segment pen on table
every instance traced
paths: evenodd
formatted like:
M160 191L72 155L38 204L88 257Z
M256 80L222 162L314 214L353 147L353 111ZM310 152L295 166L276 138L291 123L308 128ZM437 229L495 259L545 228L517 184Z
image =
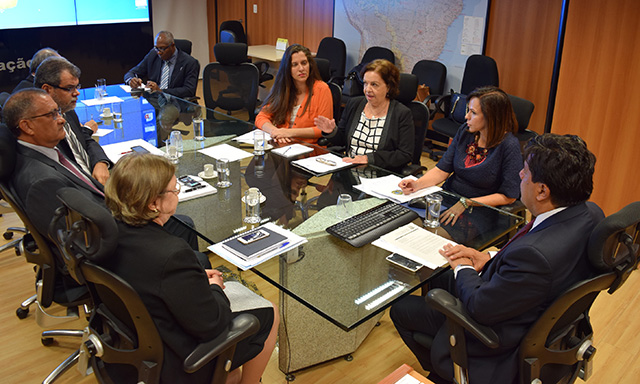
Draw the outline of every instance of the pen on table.
M193 191L198 189L205 188L205 185L199 185L195 186L184 191L185 193Z
M120 155L124 155L134 152L131 150L123 152L121 152Z
M284 156L291 148L291 146L287 147L283 152L282 155Z
M285 247L290 244L289 243L288 241L281 244L277 244L273 246L267 248L257 253L254 257L259 258L257 257L261 257L275 250L277 250Z

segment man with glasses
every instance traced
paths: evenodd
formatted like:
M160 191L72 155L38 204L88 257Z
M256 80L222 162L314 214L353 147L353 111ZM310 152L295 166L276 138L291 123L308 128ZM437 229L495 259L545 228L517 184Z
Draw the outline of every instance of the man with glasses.
M10 182L14 189L20 204L38 232L47 238L49 224L57 208L62 205L55 195L60 188L69 187L78 189L99 204L104 205L103 186L61 152L60 145L66 136L64 128L66 121L60 108L50 95L42 89L32 88L20 91L12 95L6 102L2 112L5 124L17 139L15 168ZM184 239L194 250L198 250L197 238L193 229L193 221L188 217L180 215L178 220L170 219L165 227L169 232ZM212 268L206 255L196 252L201 264L206 268Z
M133 88L140 88L143 84L143 79L147 79L146 86L153 92L164 93L182 98L195 97L200 67L199 62L187 53L176 49L172 32L162 31L155 36L154 46L139 64L125 74L124 81Z
M36 71L34 83L35 87L45 90L57 104L62 111L65 122L63 127L67 137L59 142L58 147L65 156L75 162L85 172L92 176L101 183L105 183L109 176L109 169L112 164L102 148L92 137L93 129L87 129L80 122L74 109L76 105L80 87L79 79L81 72L79 68L67 60L61 57L49 57L40 64ZM93 125L97 128L96 122L90 121Z

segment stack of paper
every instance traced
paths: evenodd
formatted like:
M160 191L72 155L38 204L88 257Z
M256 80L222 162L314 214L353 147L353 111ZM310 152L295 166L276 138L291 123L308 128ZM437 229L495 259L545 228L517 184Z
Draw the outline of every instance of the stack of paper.
M205 181L201 178L193 175L188 176L195 181L200 182L200 185L191 187L184 185L181 186L181 190L178 196L180 202L182 202L194 199L200 197L217 193L217 189Z
M120 98L116 96L108 96L110 97L106 97L98 99L96 99L98 98L81 100L80 102L87 106L92 106L108 104L117 103L123 102L124 101Z
M250 131L246 133L237 137L233 138L233 140L243 144L249 144L253 146L254 144L254 131ZM271 137L269 133L265 132L264 133L265 141L270 141Z
M344 162L341 157L338 156L331 153L327 153L322 155L291 161L292 164L309 172L317 176L332 173L338 170L356 165L356 164Z
M294 144L284 147L278 148L272 151L272 153L288 158L294 157L310 152L314 151L314 148L300 144Z
M210 157L217 159L227 159L230 163L247 157L252 157L253 154L227 144L222 144L220 145L214 146L199 150L198 152L202 153Z
M250 257L240 256L237 250L230 250L229 241L237 241L237 238L246 234L246 232L212 245L208 247L208 249L243 270L247 270L268 260L275 256L282 254L295 248L302 244L307 243L306 239L278 226L273 223L268 223L258 228L262 228L274 234L268 237L277 235L284 237L284 240L278 237L276 242L266 247L253 253Z
M139 146L144 148L150 153L162 156L164 156L164 152L144 140L140 139L138 139L101 146L105 153L112 162L115 163L122 157L128 154L132 153L132 148Z
M456 245L456 243L435 234L413 223L410 223L389 233L374 241L372 244L391 252L397 253L403 256L433 269L441 266L447 264L447 260L437 252L447 244Z
M388 199L400 204L408 202L414 198L421 197L440 191L442 188L435 186L430 187L419 190L408 195L404 195L401 189L398 185L402 179L400 177L393 175L386 176L372 179L360 178L361 184L354 186L356 188L369 195L385 199ZM417 180L412 176L405 179Z

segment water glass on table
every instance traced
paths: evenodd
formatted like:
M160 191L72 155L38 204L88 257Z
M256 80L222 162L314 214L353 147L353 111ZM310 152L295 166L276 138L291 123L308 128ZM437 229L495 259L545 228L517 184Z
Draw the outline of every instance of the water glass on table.
M436 228L440 226L439 220L442 200L442 196L438 194L432 194L425 197L426 203L426 215L424 223L424 226L430 228Z
M246 223L255 224L260 222L260 202L261 194L258 188L252 187L247 190L244 195L245 209L245 217L243 221Z
M166 154L169 159L173 164L177 164L179 162L179 158L183 148L182 141L182 137L181 132L177 131L172 131L167 141L166 150Z
M352 199L351 195L347 194L340 194L337 201L336 210L336 218L340 220L344 220L352 216Z
M218 173L218 182L216 183L216 187L221 188L229 188L232 184L229 179L230 179L229 160L224 158L216 159L216 169Z
M266 144L265 141L265 136L263 131L259 129L257 129L253 131L254 143L254 155L263 155L265 152L265 148Z
M193 118L194 140L197 141L203 141L205 140L204 131L204 120L200 117L195 117Z

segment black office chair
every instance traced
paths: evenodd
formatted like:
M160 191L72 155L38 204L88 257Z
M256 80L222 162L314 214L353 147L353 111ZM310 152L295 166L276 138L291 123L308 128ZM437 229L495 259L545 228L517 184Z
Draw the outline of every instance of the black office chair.
M220 26L219 43L243 43L248 45L248 39L245 33L242 22L238 20L229 20L221 22ZM262 84L274 78L272 74L268 73L270 66L268 62L264 61L256 61L252 63L258 68L260 74L259 83L262 88L266 87ZM216 54L216 60L220 60ZM252 60L246 59L249 63Z
M247 61L247 45L240 43L219 43L214 46L214 51L218 61L205 66L203 74L203 95L207 109L214 109L219 108L229 113L244 110L248 113L248 121L255 121L258 91L259 73L255 65ZM214 113L207 111L208 119L215 119Z
M577 283L554 301L533 325L521 342L518 350L519 360L519 384L537 383L573 383L579 375L585 382L591 374L592 359L596 351L593 345L593 332L589 318L589 311L599 292L607 289L610 295L617 290L637 267L640 254L640 202L634 202L614 214L607 217L595 227L589 238L588 255L590 262L601 274L596 277ZM426 296L427 303L447 316L447 324L451 342L451 353L457 378L462 378L468 383L466 350L465 349L465 330L489 347L499 347L500 340L491 328L480 325L467 315L460 301L446 291L439 289L433 289ZM420 342L429 348L424 339Z
M163 360L163 344L154 322L136 291L123 279L96 264L115 253L118 240L118 230L115 221L106 209L89 200L75 189L63 188L56 194L65 206L58 209L50 227L55 233L56 244L62 249L67 268L76 281L88 287L96 308L91 318L81 349L81 354L86 357L85 362L90 364L100 382L113 382L112 374L114 365L125 365L133 368L135 372L130 371L133 382L160 383ZM257 332L260 323L254 315L244 314L235 319L228 330L213 340L201 343L184 361L184 371L193 373L216 358L216 364L211 383L218 384L225 383L237 342ZM86 367L80 366L84 372Z
M184 39L174 39L175 46L180 50L183 51L188 54L191 55L192 49L192 43L190 40Z
M527 129L530 121L531 116L535 108L534 104L530 101L513 95L509 95L510 100L515 114L518 125L518 131L516 135L520 143L522 150L528 141L532 138L538 135L536 132Z
M325 59L329 61L330 65L330 72L329 79L324 82L329 82L332 78L337 85L342 86L345 74L346 58L346 46L343 40L333 37L324 37L319 44L316 55L316 59Z
M329 60L315 57L315 61L323 81L325 81L329 87L331 91L333 103L333 117L335 121L339 121L341 114L342 107L341 104L341 89L339 85L331 80L331 69Z
M411 175L418 176L428 169L421 165L421 158L424 140L429 119L429 111L427 107L424 103L415 100L417 90L419 82L417 76L412 74L400 73L399 94L396 99L405 105L411 110L413 117L415 129L414 134L414 148L411 163L402 168L401 173L404 177Z
M69 329L49 329L59 326L84 326L83 322L88 318L90 302L86 288L78 286L62 273L57 259L52 250L52 244L41 234L37 232L23 209L15 191L9 181L15 167L16 157L16 139L4 124L0 124L0 192L2 196L11 206L22 221L28 231L23 237L16 251L19 256L23 254L28 262L36 265L36 294L24 301L16 311L16 315L21 319L27 318L31 303L36 305L36 322L43 328L48 329L42 332L41 339L43 345L48 346L52 344L56 336L82 337L82 331ZM74 353L54 370L43 382L47 383L51 382L76 363L78 355ZM45 310L55 303L68 308L66 317L51 314Z
M499 86L499 77L496 61L490 57L481 55L470 55L466 62L461 87L460 94L465 96L461 101L462 105L458 105L463 111L466 106L466 96L476 89L483 86ZM464 119L455 121L452 110L456 104L452 104L452 96L450 93L439 98L436 103L437 111L443 114L445 117L433 121L432 126L434 131L449 138L453 138L457 132Z
M352 97L363 95L363 77L362 70L372 61L378 59L386 59L395 65L395 55L390 49L378 46L373 46L366 50L359 64L349 70L346 78L345 79L345 85L343 89L343 103L345 104Z

